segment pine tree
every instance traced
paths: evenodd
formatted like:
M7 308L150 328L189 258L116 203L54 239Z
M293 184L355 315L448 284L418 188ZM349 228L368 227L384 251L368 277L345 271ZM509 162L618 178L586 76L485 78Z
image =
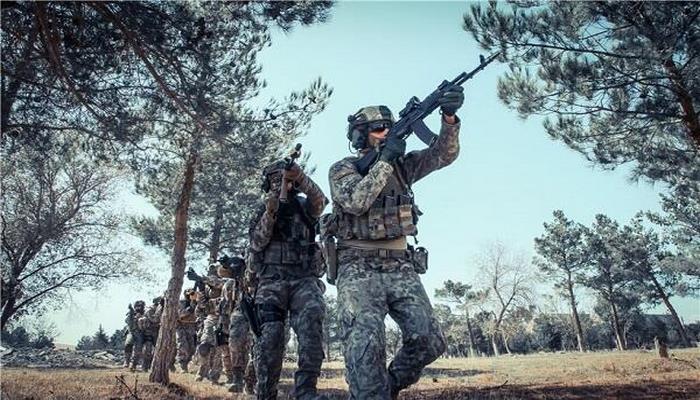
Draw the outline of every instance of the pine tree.
M553 211L554 221L544 224L545 232L542 236L535 238L535 249L540 258L534 260L541 272L554 281L554 286L557 290L562 292L564 298L568 300L571 310L572 319L576 333L576 337L579 351L583 352L585 348L583 331L581 325L574 288L575 284L588 260L584 246L583 235L586 227L567 219L562 210Z
M523 116L546 115L544 128L551 137L561 141L604 168L611 168L634 161L634 176L676 184L685 179L700 181L700 125L699 121L700 77L700 7L697 2L541 1L511 2L510 7L500 3L474 4L464 18L464 26L484 49L501 51L501 60L508 63L510 69L498 82L498 94L502 101Z
M98 329L95 333L92 338L93 348L96 349L104 349L108 348L109 344L109 338L105 332L101 324L100 324Z

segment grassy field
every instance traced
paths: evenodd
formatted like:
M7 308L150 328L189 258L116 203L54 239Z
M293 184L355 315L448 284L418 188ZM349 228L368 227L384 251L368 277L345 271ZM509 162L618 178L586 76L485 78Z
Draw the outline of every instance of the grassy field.
M620 399L700 399L700 349L673 350L671 359L659 359L654 353L636 351L577 354L546 354L493 358L467 359L440 359L428 367L419 383L402 393L400 399ZM167 388L147 383L147 373L131 373L124 369L80 370L40 370L7 368L2 370L2 399L42 400L135 399L145 400L166 399L176 400L193 399L246 399L251 397L229 395L224 387L194 381L194 374L171 374L173 383ZM319 388L332 399L344 399L347 395L342 362L325 362ZM292 382L293 365L286 365L280 387L284 393L280 398L285 399Z

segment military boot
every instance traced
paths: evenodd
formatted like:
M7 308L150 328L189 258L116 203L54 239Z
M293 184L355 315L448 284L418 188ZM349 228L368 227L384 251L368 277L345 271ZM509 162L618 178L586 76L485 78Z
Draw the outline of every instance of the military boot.
M243 370L239 369L234 369L232 372L230 385L227 390L232 393L242 393L244 388L243 374Z
M189 372L188 371L188 364L187 362L181 361L179 364L182 372L185 373Z

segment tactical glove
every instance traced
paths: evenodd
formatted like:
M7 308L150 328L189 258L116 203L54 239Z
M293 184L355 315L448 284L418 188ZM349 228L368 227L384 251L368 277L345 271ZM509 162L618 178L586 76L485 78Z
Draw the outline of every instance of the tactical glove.
M187 278L192 281L198 282L202 280L202 279L191 267L187 272Z
M405 154L406 144L405 140L393 136L389 136L386 140L380 154L380 160L391 163L399 157Z
M304 175L303 171L299 165L295 163L293 163L289 170L286 170L286 176L287 180L294 182L298 181L302 179Z
M453 116L456 112L463 104L464 100L463 87L458 85L453 85L448 87L442 96L438 100L443 114L449 116Z

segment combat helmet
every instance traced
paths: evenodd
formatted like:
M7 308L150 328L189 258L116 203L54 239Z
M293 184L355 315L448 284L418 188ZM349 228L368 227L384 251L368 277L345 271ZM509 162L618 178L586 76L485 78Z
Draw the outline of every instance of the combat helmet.
M142 300L136 300L138 301L134 302L134 308L136 309L138 308L145 309L145 302Z
M367 147L367 136L368 132L374 129L383 127L390 128L395 122L394 116L388 107L384 105L379 105L375 106L367 106L360 109L355 113L347 117L348 122L347 137L350 141L354 149L361 150Z

